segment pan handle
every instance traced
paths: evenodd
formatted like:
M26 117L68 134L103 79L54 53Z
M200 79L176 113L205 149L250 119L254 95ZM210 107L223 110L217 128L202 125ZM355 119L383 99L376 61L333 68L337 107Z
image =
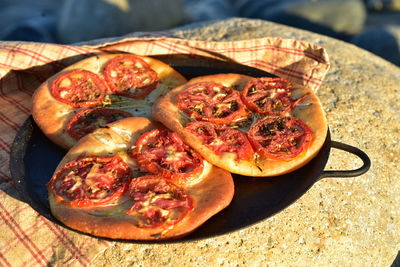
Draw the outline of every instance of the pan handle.
M334 148L342 150L353 154L359 157L363 162L363 166L357 169L353 170L335 170L323 171L320 177L320 179L330 177L352 177L359 176L367 172L371 166L371 162L367 154L355 147L339 142L335 141L331 141L331 147Z

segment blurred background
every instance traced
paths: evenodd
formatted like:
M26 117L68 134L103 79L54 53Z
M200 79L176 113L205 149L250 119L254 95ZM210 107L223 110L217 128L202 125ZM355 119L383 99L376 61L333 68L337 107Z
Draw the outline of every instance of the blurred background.
M262 19L330 36L356 45L372 52L399 66L400 66L400 0L0 0L0 40L9 41L28 41L71 44L94 39L119 36L138 31L161 31L193 23L237 17Z

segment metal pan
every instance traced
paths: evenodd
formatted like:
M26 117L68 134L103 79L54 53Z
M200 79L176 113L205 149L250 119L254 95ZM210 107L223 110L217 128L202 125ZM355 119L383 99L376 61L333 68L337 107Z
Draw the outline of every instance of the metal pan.
M339 142L331 141L328 129L328 135L322 148L316 157L305 166L291 173L271 178L246 177L238 175L233 175L235 186L234 198L229 206L221 212L217 214L183 240L194 240L206 238L231 232L251 225L272 216L292 204L317 182L321 179L329 177L356 177L368 171L371 163L367 155L359 149ZM22 198L26 202L41 215L56 223L60 223L51 215L47 199L47 191L45 186L51 177L56 167L66 152L49 141L38 128L33 119L29 117L22 126L16 136L12 146L10 158L10 169L14 183ZM159 57L188 78L202 75L233 72L255 76L273 76L268 73L231 62L228 62L206 58L180 56L172 57ZM353 170L324 170L330 154L331 148L339 149L358 156L364 163L360 168Z

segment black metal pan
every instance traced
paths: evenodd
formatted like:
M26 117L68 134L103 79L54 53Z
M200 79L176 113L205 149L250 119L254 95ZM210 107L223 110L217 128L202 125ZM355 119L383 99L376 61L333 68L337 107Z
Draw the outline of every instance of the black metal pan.
M355 177L367 172L371 164L367 155L359 149L339 142L331 141L329 129L328 134L324 144L318 155L305 166L291 173L271 178L259 178L234 175L235 191L234 197L230 205L221 212L217 214L183 240L195 240L220 235L246 227L272 216L292 204L305 193L317 182L321 179L329 177ZM51 215L47 199L46 184L51 177L56 167L66 152L53 144L44 136L30 116L22 126L16 136L12 146L10 158L10 169L14 183L22 198L26 202L41 215L55 222L60 223ZM209 74L234 72L254 76L273 76L258 69L251 68L231 62L192 57L188 58L184 56L170 57L159 57L188 78ZM359 168L354 170L324 170L332 148L339 149L355 155L363 161L363 165Z

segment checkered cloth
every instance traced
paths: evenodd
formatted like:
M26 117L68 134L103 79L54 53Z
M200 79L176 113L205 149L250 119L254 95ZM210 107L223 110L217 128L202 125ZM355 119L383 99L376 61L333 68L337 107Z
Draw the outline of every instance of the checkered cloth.
M138 36L127 39L103 40L84 45L74 46L21 42L0 42L0 184L0 266L64 264L69 265L89 265L93 259L113 242L80 234L53 223L39 214L26 203L21 200L10 173L9 165L10 153L14 137L22 124L30 116L31 96L35 89L49 77L71 64L99 52L121 51L150 56L176 54L199 55L222 60L227 60L258 68L273 74L304 85L316 91L320 85L329 67L328 57L324 49L302 41L271 38L226 42L204 42L165 37L149 37Z

